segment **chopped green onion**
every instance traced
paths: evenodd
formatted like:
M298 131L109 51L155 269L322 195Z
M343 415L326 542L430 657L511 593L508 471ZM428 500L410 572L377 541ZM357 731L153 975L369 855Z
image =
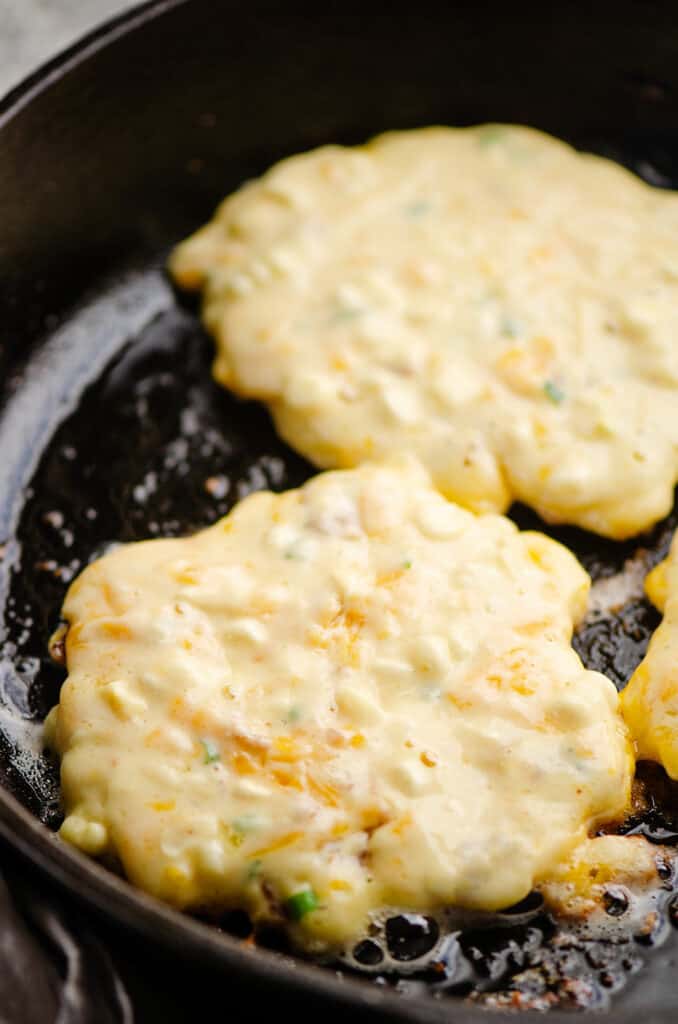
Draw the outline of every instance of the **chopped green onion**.
M432 208L432 204L426 200L418 200L408 204L405 208L405 212L407 216L414 218L421 217L429 213Z
M262 864L261 860L258 859L251 862L248 867L246 877L247 881L251 881L255 879L259 874L261 869Z
M501 331L502 335L512 338L516 338L522 333L521 328L521 324L517 320L510 316L507 315L503 317L501 324Z
M363 315L364 310L359 308L343 307L336 310L330 317L330 324L336 324L351 321Z
M300 720L303 715L303 711L298 705L294 705L288 710L286 717L286 722L290 724L294 724Z
M217 746L210 739L201 739L200 742L204 749L205 754L204 759L204 764L210 764L220 759L220 752Z
M411 569L412 565L412 561L410 560L405 560L402 567L405 569Z
M289 916L295 921L299 921L309 913L317 909L319 904L318 899L313 889L304 889L290 896L285 902L284 906Z
M565 398L565 393L553 380L545 380L543 387L544 392L551 402L557 405L562 403Z
M231 824L232 829L240 835L244 835L250 832L255 831L261 826L261 820L255 814L246 814L233 820Z
M477 137L478 143L482 146L489 146L501 141L506 136L506 131L504 127L500 125L490 124L481 127L477 131Z

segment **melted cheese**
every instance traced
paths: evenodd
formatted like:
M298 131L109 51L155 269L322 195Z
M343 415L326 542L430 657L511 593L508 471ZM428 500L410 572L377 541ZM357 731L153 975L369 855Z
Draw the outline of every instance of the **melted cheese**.
M116 856L133 883L182 908L244 907L256 920L286 917L296 942L315 949L347 942L364 933L371 912L389 906L431 911L447 905L497 909L519 900L598 822L622 815L628 802L632 759L613 684L583 667L570 643L573 624L584 612L589 579L569 551L541 534L520 531L503 516L476 516L444 500L418 465L399 463L320 475L295 492L251 495L221 522L189 539L155 540L121 547L85 569L66 597L68 679L48 726L60 755L66 817L60 835L88 852Z
M639 758L660 762L673 779L678 779L678 536L673 540L670 555L647 576L646 593L665 617L651 639L646 655L622 693L622 710L636 743Z
M204 319L217 341L216 379L238 393L267 402L282 436L321 467L348 467L404 449L420 457L445 495L476 511L504 511L514 498L530 504L548 521L574 523L616 539L633 535L669 512L678 471L678 365L675 342L675 312L678 301L678 198L648 186L611 161L577 153L563 143L527 128L488 125L470 130L438 128L383 135L362 148L327 147L284 161L225 201L210 224L175 250L170 267L181 286L204 289Z

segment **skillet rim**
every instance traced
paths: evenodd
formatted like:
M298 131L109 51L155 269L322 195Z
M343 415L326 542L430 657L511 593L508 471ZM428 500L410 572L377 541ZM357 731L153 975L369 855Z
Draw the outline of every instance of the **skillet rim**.
M453 1001L455 997L407 996L379 988L367 979L350 975L339 978L333 970L299 958L277 954L261 948L251 949L232 936L164 904L65 844L0 784L0 842L10 847L67 895L74 896L79 904L93 910L109 923L147 939L160 948L200 966L230 971L246 982L262 981L286 990L293 997L310 995L336 1009L357 1010L393 1020L474 1024L489 1015L497 1021L544 1018L541 1010L505 1011L497 1011ZM154 20L190 4L193 0L145 0L100 23L57 55L42 64L0 98L0 133L36 98L102 50ZM636 1024L637 1014L612 1003L608 1017L623 1024ZM552 1010L547 1019L555 1024L572 1024L572 1011ZM671 1009L652 1013L652 1024L668 1024L674 1018ZM579 1014L600 1016L600 1010L583 1010Z

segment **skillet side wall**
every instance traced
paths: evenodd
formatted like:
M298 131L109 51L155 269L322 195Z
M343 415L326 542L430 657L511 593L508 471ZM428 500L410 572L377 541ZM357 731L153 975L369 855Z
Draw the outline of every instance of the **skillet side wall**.
M439 8L425 3L395 17L389 10L329 3L322 7L251 2L240 4L192 0L139 27L56 80L2 126L0 158L0 304L3 310L2 340L11 357L42 332L45 314L58 314L104 271L164 247L200 222L227 191L280 156L328 141L357 142L379 130L433 123L464 124L488 119L524 122L596 148L655 151L658 165L678 125L678 36L675 6L669 2L532 5L459 2Z
M528 123L604 153L650 162L658 184L678 147L678 14L673 3L636 2L554 5L456 4L441 8L421 4L406 14L329 3L317 6L194 0L176 5L84 59L54 66L49 84L38 74L33 95L19 91L0 108L0 408L22 381L21 366L41 348L43 337L88 292L94 292L107 275L157 262L169 245L207 217L222 195L281 156L329 141L358 142L377 131L439 122L459 124L498 119ZM673 954L661 950L622 998L627 1013L643 1008L648 1024L674 1020ZM480 1019L481 1014L447 1005L446 1013L456 1020ZM442 1019L443 1007L414 1011L411 1019ZM7 754L0 752L0 785L11 776Z

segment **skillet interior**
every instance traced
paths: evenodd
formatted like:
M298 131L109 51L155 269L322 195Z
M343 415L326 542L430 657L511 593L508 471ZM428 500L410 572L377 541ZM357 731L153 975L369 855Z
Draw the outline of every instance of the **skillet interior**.
M208 381L210 345L196 325L195 311L177 300L159 270L169 244L203 219L223 193L285 153L329 140L356 141L377 130L433 122L465 123L490 118L529 122L621 160L658 185L678 184L678 142L675 135L677 45L655 25L640 25L632 5L618 7L615 27L593 20L583 38L574 15L561 12L557 26L514 15L483 24L470 8L392 21L376 14L277 12L266 5L217 7L198 0L188 4L152 4L135 31L100 50L106 35L53 71L51 86L44 78L6 103L0 118L0 223L0 302L3 308L5 393L0 431L0 488L6 633L0 662L5 709L0 708L0 781L31 813L52 826L59 819L54 767L40 755L36 723L55 700L61 678L45 657L45 642L69 577L105 542L184 532L221 516L248 488L294 486L311 468L279 442L262 410L232 400ZM530 949L548 942L549 923L540 919L525 927L463 939L465 958L450 955L432 988L467 991L472 980L521 968ZM633 598L617 615L602 615L581 632L576 644L589 665L606 671L621 685L641 656L657 617L642 599ZM579 982L562 991L563 1002L603 1005L618 976L634 973L643 946L629 936L629 949L611 958L576 941L547 955L553 989L582 975L593 988L588 996ZM596 577L614 576L641 545L651 563L664 552L675 521L675 516L644 539L624 545L605 544L579 531L548 531L569 543ZM670 977L655 954L625 999L630 1011L634 998L670 999ZM673 822L652 814L638 826L658 837L657 828L675 832ZM399 985L422 996L429 977ZM535 521L525 510L516 509L521 526ZM662 948L661 959L674 955L670 937ZM224 940L222 961L229 962L233 944ZM633 44L645 31L653 49ZM134 24L134 17L108 34L113 37ZM579 74L574 80L570 68L575 47ZM4 822L13 822L11 805L1 811Z

